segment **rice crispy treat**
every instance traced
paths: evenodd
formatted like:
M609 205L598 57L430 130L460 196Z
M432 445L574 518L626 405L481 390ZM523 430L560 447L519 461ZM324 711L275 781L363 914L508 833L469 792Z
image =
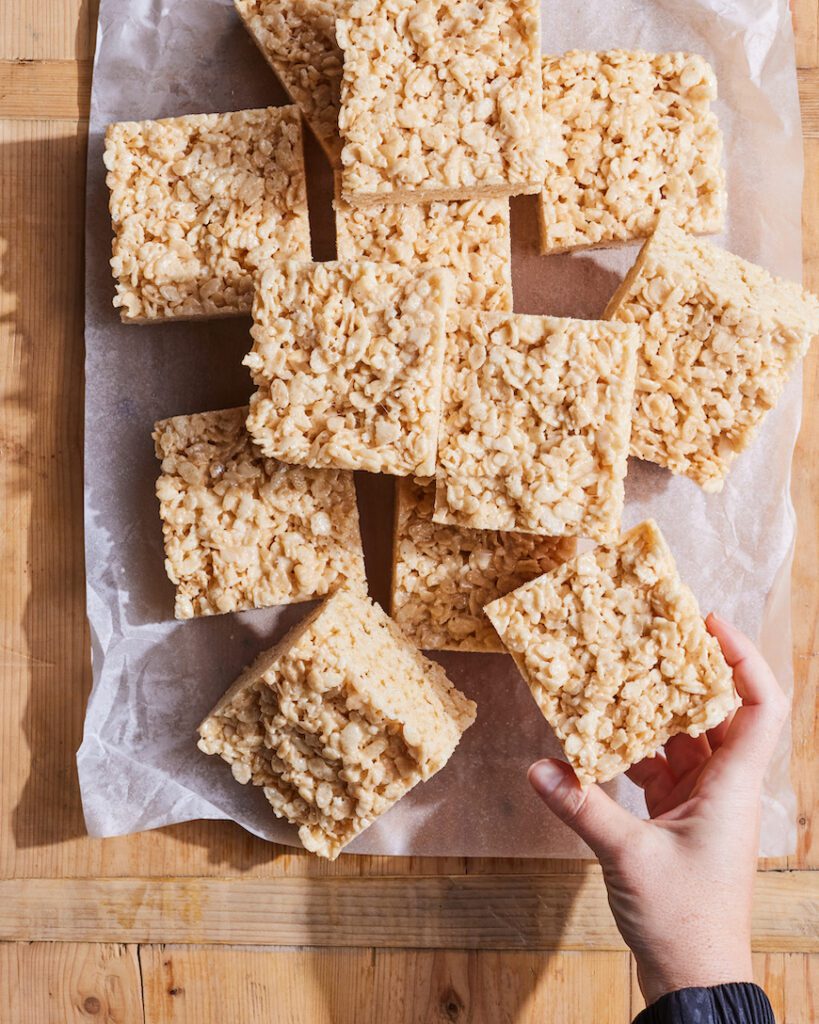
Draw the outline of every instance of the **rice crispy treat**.
M705 241L692 238L664 217L604 314L616 321L635 324L640 328L631 454L693 479L707 492L720 491L733 460L750 444L766 413L775 405L788 378L819 331L819 300L796 284L772 277L768 272Z
M238 679L199 727L199 749L227 760L237 781L262 786L275 814L298 826L298 835L306 849L332 861L346 845L418 783L431 777L447 763L464 732L475 721L476 705L455 689L440 666L428 660L409 644L392 621L366 597L340 589L271 650L261 655Z
M337 255L340 260L366 259L389 262L405 266L429 265L450 269L455 277L455 305L467 308L512 311L511 248L509 201L504 199L474 200L407 205L394 203L362 208L353 206L341 197L337 178L335 213Z
M114 237L111 265L116 284L115 304L124 323L204 319L250 313L255 268L277 256L310 260L310 241L300 115L295 105L219 114L199 114L154 121L112 123L107 127L104 153Z
M545 184L538 201L542 253L551 253L616 244L647 237L655 227L659 213L664 210L693 233L713 233L722 230L726 200L721 131L710 103L717 98L717 82L712 68L701 56L683 53L655 54L618 50L600 53L576 51L543 58L543 99L547 145Z
M288 467L261 455L244 429L247 407L171 418L155 424L153 436L162 471L156 485L164 536L167 574L176 587L175 616L180 619L305 601L325 595L341 584L366 590L363 555L353 477L349 472Z
M481 652L498 652L504 649L495 631L483 613L483 606L567 560L576 552L575 539L539 537L535 535L472 530L432 522L435 493L434 481L403 478L397 482L394 536L391 615L406 635L421 649Z
M610 780L644 758L653 756L668 739L681 732L695 737L718 725L739 704L730 667L725 662L717 640L708 633L691 590L681 582L672 556L656 524L650 519L624 534L619 543L584 552L562 566L487 606L485 610L531 689L533 697L563 746L565 754L582 785Z
M335 39L335 16L341 5L340 0L234 0L235 6L245 26L264 57L277 75L293 102L299 106L308 124L333 165L339 166L342 143L338 131L338 118L343 57Z
M345 198L357 205L387 202L424 202L538 193L542 185L544 158L539 0L501 0L466 3L456 0L350 0L336 20L336 36L344 55L339 128L344 144L342 152L342 189Z
M623 506L638 331L631 325L490 312L461 315L457 330L450 332L444 376L434 521L477 529L535 533L554 537L583 535L603 541L617 536Z
M435 466L445 339L444 326L454 288L450 273L439 268L408 268L368 261L302 264L291 260L271 263L260 277L253 308L253 347L244 360L258 389L251 399L247 428L263 452L270 457L318 468L335 467L401 475L432 475Z

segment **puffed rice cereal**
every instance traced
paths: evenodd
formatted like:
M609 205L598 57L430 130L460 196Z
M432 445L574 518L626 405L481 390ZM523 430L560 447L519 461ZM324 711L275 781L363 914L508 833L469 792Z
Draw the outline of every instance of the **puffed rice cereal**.
M404 632L420 649L483 652L502 652L503 647L495 631L483 613L483 606L565 561L576 552L576 540L568 538L548 538L535 535L472 530L432 522L435 492L434 482L402 478L397 482L393 561L391 615Z
M476 705L453 687L441 667L423 657L379 607L364 597L341 589L241 675L199 727L199 749L223 757L238 782L262 786L275 814L298 826L298 835L306 849L332 861L348 843L415 786L444 767L475 717Z
M692 238L664 217L604 314L613 320L637 325L640 331L631 454L691 478L707 492L719 491L736 456L748 447L768 411L775 406L785 383L819 331L819 300L796 284L772 277L768 272L705 241Z
M504 313L462 314L457 330L450 332L445 368L434 521L478 529L536 533L554 537L583 535L603 541L617 536L623 505L638 332L635 326Z
M335 210L337 257L342 260L368 259L412 266L426 264L450 269L455 277L455 303L465 308L512 311L511 246L509 202L505 199L471 200L408 205L393 203L364 207L354 207L342 198L337 187Z
M445 321L455 288L449 271L432 268L408 268L368 261L302 264L292 261L271 262L260 277L253 306L253 348L245 358L258 389L251 399L248 429L265 455L284 461L318 467L337 467L398 475L434 473L439 419Z
M664 210L693 233L713 233L722 230L726 200L721 131L711 105L718 92L713 68L700 55L681 53L655 54L617 50L601 53L576 51L543 58L543 98L547 146L545 183L539 199L541 247L544 254L609 245L646 238L656 226L658 214Z
M277 256L310 260L310 241L300 115L295 106L216 114L200 114L154 121L112 123L107 127L104 153L114 237L111 265L116 284L115 304L124 323L215 318L250 313L255 268Z
M260 455L245 430L246 407L172 418L156 423L153 435L162 470L156 487L164 533L167 575L176 586L175 616L180 619L306 601L326 594L341 584L367 589L353 477L347 472L286 466Z
M345 198L357 205L387 202L424 202L536 193L542 187L544 154L539 0L351 0L336 20L336 36L344 55L339 127L344 143L342 154L342 189Z
M716 639L707 631L693 593L681 582L672 556L655 522L648 520L626 533L619 543L589 551L487 606L486 612L526 680L539 707L559 739L568 760L583 785L610 780L644 758L653 756L668 739L682 732L695 737L718 725L739 704L731 673Z
M299 106L308 124L333 165L339 165L342 144L338 131L338 118L343 56L335 38L335 18L342 0L234 0L235 6L253 40L282 83L293 102Z

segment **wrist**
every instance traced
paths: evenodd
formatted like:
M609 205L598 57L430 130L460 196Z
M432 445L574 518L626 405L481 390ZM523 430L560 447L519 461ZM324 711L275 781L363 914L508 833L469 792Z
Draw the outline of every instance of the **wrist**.
M753 981L753 969L750 948L731 952L723 950L718 956L689 958L681 955L666 963L658 962L652 957L646 960L636 957L638 980L647 1005L651 1005L667 993L687 988L709 988L720 985Z

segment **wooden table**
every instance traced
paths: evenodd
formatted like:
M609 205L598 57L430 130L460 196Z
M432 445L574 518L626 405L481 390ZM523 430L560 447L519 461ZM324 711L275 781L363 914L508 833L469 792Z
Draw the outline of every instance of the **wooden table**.
M74 764L90 677L84 603L82 514L83 198L87 121L96 12L93 0L8 0L0 6L0 336L4 401L0 410L2 521L0 525L0 647L3 705L0 739L0 1024L104 1021L191 1024L267 1021L319 1024L434 1022L625 1022L641 1004L630 957L613 926L597 866L578 861L347 858L335 865L262 843L230 823L196 823L103 842L85 837ZM815 345L806 367L804 420L793 486L802 529L793 584L796 677L793 775L799 800L799 852L759 871L755 918L756 970L783 1022L809 1024L819 1002L819 837L815 837L819 587L819 404L819 346ZM819 291L819 0L795 0L808 173L805 206L806 281Z

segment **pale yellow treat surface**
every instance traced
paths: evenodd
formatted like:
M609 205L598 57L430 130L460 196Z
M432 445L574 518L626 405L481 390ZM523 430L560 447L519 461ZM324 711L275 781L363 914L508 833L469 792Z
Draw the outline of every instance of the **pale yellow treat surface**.
M344 58L339 125L344 144L342 152L342 186L345 197L358 204L383 201L412 202L537 192L542 184L544 156L540 40L540 3L536 0L500 0L465 3L458 0L351 0L336 21L336 33Z
M614 244L647 237L656 225L658 214L663 210L693 233L712 233L722 230L725 204L725 173L722 166L722 135L711 104L718 94L714 70L702 56L677 52L658 54L617 50L602 53L575 51L559 56L543 56L543 94L546 140L545 184L538 200L542 252L554 252Z
M342 848L418 783L431 777L447 763L464 732L475 719L476 705L451 685L442 668L419 654L382 610L369 599L341 590L246 670L200 726L199 749L226 759L237 781L262 786L275 814L297 825L303 846L322 857L335 860Z
M251 36L293 100L298 106L334 166L340 162L341 141L338 131L338 118L343 57L335 38L335 18L342 5L341 0L234 0L236 8Z
M104 156L114 237L111 265L116 283L115 303L124 322L206 318L250 313L255 268L275 257L310 259L310 241L300 119L296 106L215 114L200 114L155 121L114 123L107 127Z
M439 420L445 320L454 294L451 275L443 269L405 267L368 261L305 264L283 261L271 263L260 277L253 308L252 349L245 359L258 390L251 399L248 429L264 453L287 462L319 467L333 466L399 475L434 473Z
M692 237L664 218L605 313L616 321L636 324L640 328L631 453L693 479L707 491L720 491L734 458L748 446L767 412L776 404L785 383L819 331L819 300L796 284L773 278L768 272L709 243Z
M153 435L162 470L157 486L165 545L167 575L176 586L175 615L180 619L309 600L324 595L342 583L367 590L353 476L345 471L313 470L284 465L261 455L245 430L246 407L171 418L157 423Z
M537 316L494 313L464 314L448 341L438 458L435 521L482 529L606 539L617 536L623 504L633 390L637 329L631 326Z
M525 678L540 709L555 732L582 785L610 780L647 756L652 756L672 736L683 732L695 737L718 725L738 704L731 670L722 655L717 640L708 633L692 591L681 582L672 556L655 523L648 521L626 533L618 544L583 553L564 565L487 606L486 612Z
M455 300L457 305L466 308L512 311L511 250L509 203L506 199L472 200L409 205L394 203L355 208L338 194L335 200L336 244L338 258L344 260L368 259L412 266L426 264L450 269L455 277Z
M392 586L392 616L408 637L421 649L486 652L503 651L503 646L483 611L484 605L560 564L574 554L577 545L573 539L540 537L534 535L475 530L433 523L432 519L435 491L434 482L404 478L397 485Z

